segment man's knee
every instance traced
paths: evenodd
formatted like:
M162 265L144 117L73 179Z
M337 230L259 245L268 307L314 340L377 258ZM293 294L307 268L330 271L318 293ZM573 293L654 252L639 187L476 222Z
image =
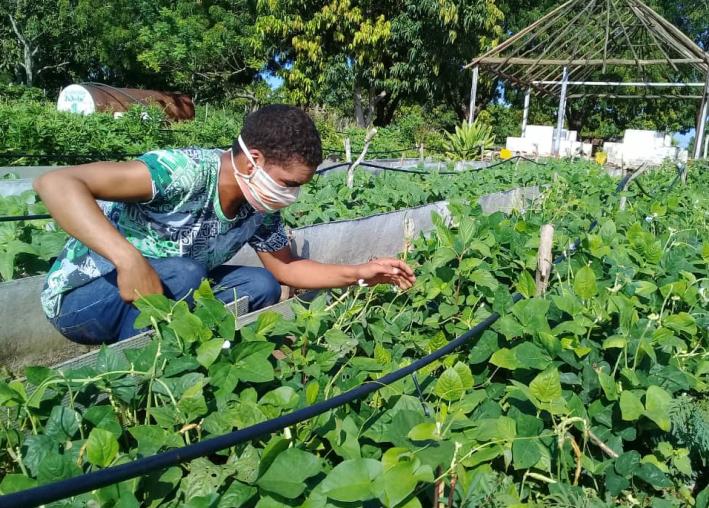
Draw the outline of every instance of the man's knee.
M280 300L281 292L281 285L268 270L261 268L255 268L252 275L253 280L251 293L255 293L249 302L250 310L255 310L275 304Z
M200 285L207 272L203 265L189 258L176 257L154 260L150 260L151 265L154 267L162 282L166 292L166 296L175 299L180 299L186 296Z

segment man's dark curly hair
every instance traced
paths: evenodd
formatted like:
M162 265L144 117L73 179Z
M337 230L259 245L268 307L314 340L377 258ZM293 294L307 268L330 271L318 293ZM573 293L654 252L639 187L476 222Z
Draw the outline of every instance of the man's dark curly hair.
M267 161L287 166L294 162L302 163L311 168L317 167L322 161L322 149L320 135L312 119L303 111L299 108L283 104L274 104L265 106L249 114L246 118L240 133L244 142L249 149L257 149L263 153ZM233 154L242 153L237 138L232 145Z

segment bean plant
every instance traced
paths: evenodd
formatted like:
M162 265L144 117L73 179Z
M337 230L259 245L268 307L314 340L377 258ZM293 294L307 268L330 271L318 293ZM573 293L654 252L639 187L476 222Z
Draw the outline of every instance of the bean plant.
M253 324L236 330L234 316L215 298L206 281L194 294L194 307L156 295L139 301L138 326L153 326L154 336L146 347L122 351L103 347L94 366L62 371L41 366L26 368L25 378L0 381L0 406L6 411L0 432L0 494L5 494L135 460L250 426L334 396L391 372L437 349L497 311L503 317L467 345L417 372L417 383L409 376L366 397L288 428L207 456L53 504L59 506L239 507L448 506L473 507L534 506L610 507L615 506L706 506L709 495L708 347L709 255L707 182L704 172L691 173L687 184L666 191L673 172L660 170L645 181L655 198L629 193L628 206L620 212L613 181L592 169L558 176L537 205L524 213L483 215L472 199L454 199L450 223L436 216L434 233L417 238L402 257L414 267L419 280L411 290L354 287L320 295L311 304L295 303L291 321L267 311ZM550 221L555 224L554 254L567 254L554 268L551 283L544 294L538 294L534 279L540 226ZM514 304L515 291L524 297Z

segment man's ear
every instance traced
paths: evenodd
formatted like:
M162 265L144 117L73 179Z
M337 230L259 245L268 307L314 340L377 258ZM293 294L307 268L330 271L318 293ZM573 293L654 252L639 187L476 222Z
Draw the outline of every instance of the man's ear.
M265 157L263 153L259 150L257 149L252 149L250 152L251 155L256 164L262 167L266 166L265 165ZM249 163L251 166L250 162Z

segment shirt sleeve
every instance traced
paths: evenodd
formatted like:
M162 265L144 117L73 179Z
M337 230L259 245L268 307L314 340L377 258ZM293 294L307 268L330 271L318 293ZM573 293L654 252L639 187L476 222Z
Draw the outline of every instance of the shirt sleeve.
M289 245L289 241L279 213L275 213L266 215L265 220L248 241L249 245L257 252L275 252Z
M143 205L152 205L157 206L181 201L186 195L192 192L195 183L194 164L186 154L175 150L157 150L146 153L136 159L145 163L150 173L152 182L152 197Z

